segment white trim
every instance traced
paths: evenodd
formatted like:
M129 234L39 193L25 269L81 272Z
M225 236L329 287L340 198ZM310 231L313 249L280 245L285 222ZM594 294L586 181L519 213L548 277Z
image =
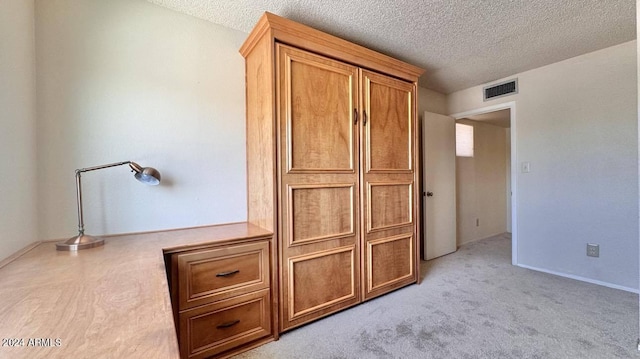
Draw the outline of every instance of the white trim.
M460 119L466 117L478 115L486 113L493 112L505 109L515 109L516 101L510 101L512 102L507 102L489 106L467 111L448 115L456 119ZM512 111L511 115L513 118L514 114Z
M512 249L512 265L518 265L518 248L517 209L517 155L516 146L517 142L516 131L516 101L511 101L467 111L448 115L457 120L466 117L488 113L506 109L510 109L510 125L511 147L511 217Z
M522 264L517 264L518 267L554 275L567 278L589 283L629 292L639 294L640 292L638 289L623 286L601 281L579 276L554 271L530 266Z

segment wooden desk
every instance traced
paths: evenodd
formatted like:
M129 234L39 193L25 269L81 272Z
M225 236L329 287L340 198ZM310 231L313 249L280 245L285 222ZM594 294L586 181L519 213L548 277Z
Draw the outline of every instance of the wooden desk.
M263 229L243 222L239 223L179 230L107 237L104 246L80 251L76 253L56 251L54 242L40 244L0 269L0 337L3 341L0 351L0 357L15 358L180 358L176 336L164 257L165 252L172 253L245 238L261 237L271 233ZM18 339L12 347L6 339Z

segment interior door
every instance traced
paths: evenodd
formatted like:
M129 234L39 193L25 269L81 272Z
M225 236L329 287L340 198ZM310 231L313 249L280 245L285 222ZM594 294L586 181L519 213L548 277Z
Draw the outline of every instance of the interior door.
M359 186L358 135L357 126L358 71L356 67L301 50L277 44L278 82L280 148L279 153L281 157L279 207L281 222L279 227L280 275L280 324L283 331L336 311L358 303L360 299Z
M423 171L424 187L423 192L424 224L424 236L423 257L428 260L457 251L456 232L456 149L455 120L451 117L429 112L425 112L423 116Z

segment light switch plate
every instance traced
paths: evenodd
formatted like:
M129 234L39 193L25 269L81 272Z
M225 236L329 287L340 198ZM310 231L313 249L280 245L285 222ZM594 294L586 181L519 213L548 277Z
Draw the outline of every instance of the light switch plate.
M530 173L531 169L530 162L522 162L521 167L522 173Z

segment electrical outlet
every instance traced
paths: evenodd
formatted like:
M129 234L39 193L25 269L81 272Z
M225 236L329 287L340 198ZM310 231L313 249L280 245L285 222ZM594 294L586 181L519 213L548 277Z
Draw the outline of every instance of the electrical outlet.
M597 244L587 244L587 256L594 257L599 257L599 245Z

